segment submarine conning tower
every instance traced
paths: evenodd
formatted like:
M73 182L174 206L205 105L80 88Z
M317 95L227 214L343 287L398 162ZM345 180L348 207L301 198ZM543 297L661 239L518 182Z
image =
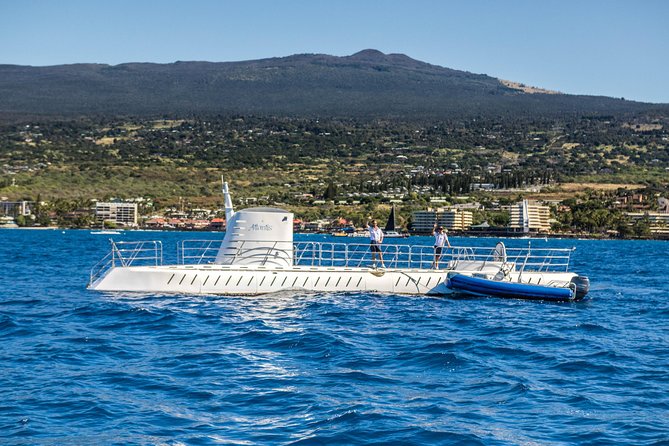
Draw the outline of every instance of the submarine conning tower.
M276 208L262 207L245 209L237 212L233 211L227 185L225 182L223 188L225 199L227 227L223 241L216 257L214 264L229 265L281 266L288 267L293 265L293 214L282 209Z

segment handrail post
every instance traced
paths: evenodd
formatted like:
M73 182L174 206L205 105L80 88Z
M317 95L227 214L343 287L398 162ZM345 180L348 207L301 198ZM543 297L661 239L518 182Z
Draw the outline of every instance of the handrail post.
M571 259L571 255L576 249L576 247L574 245L567 253L566 271L569 271L569 267Z
M112 266L115 267L115 245L113 239L110 238L111 249L112 259L111 257Z

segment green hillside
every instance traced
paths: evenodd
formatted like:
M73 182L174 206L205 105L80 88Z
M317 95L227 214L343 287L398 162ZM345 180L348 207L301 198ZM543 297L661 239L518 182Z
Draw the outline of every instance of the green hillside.
M178 62L169 64L132 63L117 65L81 64L40 67L0 65L0 119L7 121L38 117L45 118L100 115L108 116L179 117L207 114L284 115L303 117L387 118L407 120L481 116L538 116L551 117L582 114L625 114L656 111L667 113L669 106L639 103L604 97L530 93L508 87L496 78L427 64L399 54L386 54L373 50L366 50L347 57L310 54L241 62Z

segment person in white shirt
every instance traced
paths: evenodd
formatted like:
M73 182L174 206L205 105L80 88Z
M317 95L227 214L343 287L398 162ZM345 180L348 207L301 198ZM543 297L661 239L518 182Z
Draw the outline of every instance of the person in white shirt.
M382 268L385 268L380 244L381 245L384 236L383 231L379 228L376 219L366 226L369 231L370 239L370 248L372 255L372 259L376 268L376 257L378 256Z
M446 244L448 248L452 248L451 247L447 234L443 227L435 225L434 229L433 234L435 238L434 245L435 254L434 255L434 261L432 265L432 269L438 269L438 264L442 254L443 249Z

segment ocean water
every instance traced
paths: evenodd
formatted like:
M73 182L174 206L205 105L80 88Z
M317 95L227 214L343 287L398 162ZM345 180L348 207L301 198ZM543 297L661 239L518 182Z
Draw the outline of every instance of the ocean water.
M549 444L669 444L669 243L656 241L615 241L533 240L533 247L576 247L572 269L591 278L591 292L585 302L560 304L490 298L462 299L355 293L340 294L284 293L254 297L112 294L85 290L90 268L108 251L107 237L83 231L0 230L0 445L126 445L293 444L297 445L402 444L480 444L484 445ZM135 232L112 237L120 240L163 239L166 255L175 253L177 240L218 238L219 234ZM494 245L496 240L452 238L453 245ZM410 243L430 244L432 239L415 237ZM511 247L528 241L510 240Z

